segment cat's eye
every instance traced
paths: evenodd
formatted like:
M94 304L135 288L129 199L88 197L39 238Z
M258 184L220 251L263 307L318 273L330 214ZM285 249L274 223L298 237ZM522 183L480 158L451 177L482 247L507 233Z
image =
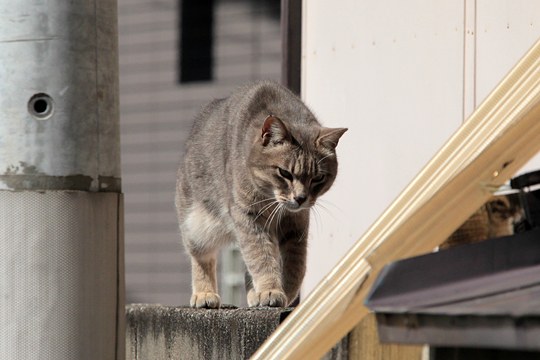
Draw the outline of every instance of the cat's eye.
M326 177L324 174L321 174L312 178L312 183L315 184L316 184L320 183L324 181Z
M293 179L293 177L291 173L281 168L278 168L279 174L284 178L290 181L294 180Z

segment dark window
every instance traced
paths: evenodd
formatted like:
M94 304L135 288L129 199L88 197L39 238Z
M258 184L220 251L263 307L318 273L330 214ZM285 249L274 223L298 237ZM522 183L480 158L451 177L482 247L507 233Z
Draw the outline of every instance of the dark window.
M183 83L201 81L210 81L213 77L213 33L214 11L214 0L181 0L180 13L180 36L179 53L180 82Z

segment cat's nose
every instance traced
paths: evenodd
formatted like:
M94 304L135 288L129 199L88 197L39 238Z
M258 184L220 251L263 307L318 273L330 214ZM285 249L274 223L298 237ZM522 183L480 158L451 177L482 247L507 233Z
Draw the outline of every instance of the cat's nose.
M303 195L298 195L300 196L295 196L294 199L298 204L300 206L305 202L307 198Z

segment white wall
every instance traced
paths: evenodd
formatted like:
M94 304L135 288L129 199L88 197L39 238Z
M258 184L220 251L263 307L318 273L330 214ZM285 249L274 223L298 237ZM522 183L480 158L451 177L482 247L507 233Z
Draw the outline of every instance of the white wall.
M340 173L334 187L322 200L319 208L313 218L307 276L304 285L304 294L308 294L378 216L410 181L521 56L540 36L540 1L493 0L430 1L408 0L367 1L363 0L303 1L303 53L302 86L303 98L325 125L350 128L339 143ZM540 169L539 157L527 169Z

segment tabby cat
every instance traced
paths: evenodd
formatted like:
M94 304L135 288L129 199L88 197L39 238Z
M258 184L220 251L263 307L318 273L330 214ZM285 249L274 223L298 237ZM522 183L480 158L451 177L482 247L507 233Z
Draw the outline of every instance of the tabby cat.
M440 249L450 248L459 245L474 243L490 239L514 234L514 224L520 221L523 215L523 210L514 199L506 195L493 196L467 220L447 239L440 245Z
M191 307L216 308L220 306L216 277L216 260L219 249L233 241L238 244L251 279L248 290L247 301L249 306L287 306L297 297L305 272L310 207L314 205L318 197L328 191L335 179L338 166L335 149L346 128L323 128L308 108L291 92L277 83L262 81L240 88L227 98L216 100L208 104L196 118L177 177L176 205L181 236L192 263L192 288Z

